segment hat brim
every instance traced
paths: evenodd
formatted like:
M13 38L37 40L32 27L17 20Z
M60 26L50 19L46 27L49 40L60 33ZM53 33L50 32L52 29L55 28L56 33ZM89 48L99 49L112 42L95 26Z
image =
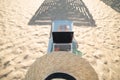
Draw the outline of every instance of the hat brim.
M54 52L50 54L47 54L41 57L35 61L28 71L25 77L25 80L45 80L45 78L46 78L51 74L59 72L68 74L72 76L77 80L98 80L98 77L95 71L89 63L89 62L82 58L81 57L69 52Z

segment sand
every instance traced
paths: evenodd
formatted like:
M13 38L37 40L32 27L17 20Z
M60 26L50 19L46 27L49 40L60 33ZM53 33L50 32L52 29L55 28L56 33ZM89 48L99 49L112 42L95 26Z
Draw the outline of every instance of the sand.
M51 25L28 25L28 24L30 20L43 2L45 0L10 0L12 1L4 0L0 0L0 80L21 80L24 78L27 71L32 63L38 58L46 54L47 50L49 36L50 28ZM108 5L102 0L83 0L83 1L93 18L96 24L96 28L88 25L75 25L74 28L75 33L75 37L78 42L79 47L78 48L80 51L84 53L83 58L84 58L90 62L90 63L96 71L99 77L99 80L120 80L120 28L120 13Z

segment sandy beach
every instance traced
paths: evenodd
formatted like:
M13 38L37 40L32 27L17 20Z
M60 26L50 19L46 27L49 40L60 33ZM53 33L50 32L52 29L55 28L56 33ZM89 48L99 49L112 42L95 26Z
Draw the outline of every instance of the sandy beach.
M52 20L56 19L60 19L67 18L72 19L74 23L74 35L78 43L78 50L85 54L82 57L89 61L89 62L98 74L99 80L120 80L120 16L119 7L120 9L119 0L115 0L118 1L116 7L112 6L112 1L109 5L105 0L77 0L72 1L75 3L68 6L68 13L69 11L74 12L76 13L72 13L66 17L66 13L62 18L59 13L58 15L56 10L59 8L58 6L54 9L52 9L51 5L57 5L57 2L54 4L49 4L45 9L41 10L38 13L39 18L35 16L37 10L38 12L40 8L41 5L46 6L41 3L49 3L50 1L38 0L10 0L12 1L6 0L0 0L0 80L21 80L24 78L27 71L32 63L38 58L39 58L47 53L48 42L50 29L51 28L50 21L50 16ZM41 21L41 24L36 24L35 21L34 16L37 20ZM78 3L80 1L80 2L83 6L78 6L74 4ZM47 22L45 26L42 21L43 19ZM60 0L51 0L51 2L52 3L54 3L54 1L58 1ZM33 25L33 23L29 24L31 21L35 23ZM56 15L52 12L56 11ZM79 12L78 10L79 7L81 8ZM73 2L69 2L68 5ZM49 11L50 15L48 15L47 15ZM65 8L67 5L64 4ZM62 1L59 3L64 3ZM67 0L65 1L69 1L71 0ZM71 6L73 7L75 8L71 8ZM81 13L80 15L77 13ZM83 21L82 23L82 19L84 19ZM107 0L110 1L112 0ZM58 16L57 18L55 17Z

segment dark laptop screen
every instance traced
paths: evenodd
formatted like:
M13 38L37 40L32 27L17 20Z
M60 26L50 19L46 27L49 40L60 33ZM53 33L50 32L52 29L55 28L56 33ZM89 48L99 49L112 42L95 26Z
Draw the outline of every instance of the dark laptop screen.
M73 36L73 32L52 32L53 38L53 42L56 43L72 43Z

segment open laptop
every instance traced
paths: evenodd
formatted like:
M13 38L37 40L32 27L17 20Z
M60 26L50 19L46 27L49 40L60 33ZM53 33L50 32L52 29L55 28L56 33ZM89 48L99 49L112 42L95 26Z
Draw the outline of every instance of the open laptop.
M73 32L52 32L53 40L53 51L72 51L72 42L73 36Z

